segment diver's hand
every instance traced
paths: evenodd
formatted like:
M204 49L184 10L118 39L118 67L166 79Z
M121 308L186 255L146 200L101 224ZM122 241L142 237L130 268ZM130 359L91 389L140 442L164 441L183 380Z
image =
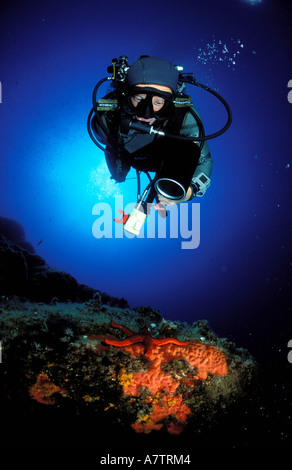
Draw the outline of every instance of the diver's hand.
M193 197L193 189L190 187L189 187L187 192L185 198L178 200L174 200L168 199L158 194L157 193L157 197L159 201L159 203L170 206L173 206L178 204L182 202L186 202L187 201Z
M168 205L169 206L173 206L179 203L180 201L171 200L159 195L157 195L157 198L160 204Z

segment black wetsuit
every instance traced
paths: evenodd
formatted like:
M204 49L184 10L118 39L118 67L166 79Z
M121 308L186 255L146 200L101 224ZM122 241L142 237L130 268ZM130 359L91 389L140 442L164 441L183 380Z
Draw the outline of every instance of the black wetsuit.
M212 167L212 161L207 141L200 150L200 144L195 142L178 140L151 134L146 134L130 129L126 135L122 133L120 127L121 116L117 110L99 113L106 132L102 128L95 116L92 121L92 129L99 141L106 145L105 155L108 168L113 179L119 182L124 182L131 167L142 171L155 172L156 175L169 173L186 178L191 186L197 175L203 172L210 178ZM195 118L188 108L177 108L173 116L168 121L164 121L158 124L162 129L173 134L194 137L199 137L199 127Z

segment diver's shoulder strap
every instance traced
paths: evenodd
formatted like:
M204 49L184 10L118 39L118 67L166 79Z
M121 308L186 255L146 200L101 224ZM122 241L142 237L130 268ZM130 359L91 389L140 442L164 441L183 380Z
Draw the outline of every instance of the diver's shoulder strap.
M97 101L97 110L103 112L116 110L118 107L118 100L119 99L110 97L109 93L109 97L105 97ZM193 104L190 96L184 95L185 96L180 96L175 98L173 102L176 108L188 108L193 106Z
M96 104L97 106L97 110L101 112L111 111L115 111L118 107L118 97L116 91L112 91L108 93L100 99L99 99Z
M185 95L183 96L176 97L172 104L174 104L176 108L181 108L192 107L193 105L192 100L190 96Z
M105 111L112 111L117 109L118 107L118 100L116 99L109 99L101 98L103 99L99 99L97 103L97 110L102 112Z

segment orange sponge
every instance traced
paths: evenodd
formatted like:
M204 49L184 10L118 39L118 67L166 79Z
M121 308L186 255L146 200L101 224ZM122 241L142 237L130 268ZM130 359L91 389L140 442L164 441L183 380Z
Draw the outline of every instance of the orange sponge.
M193 386L193 382L199 379L203 380L207 378L208 374L226 376L227 374L227 366L225 354L221 351L211 345L205 345L198 341L190 341L187 346L181 346L171 343L159 346L154 344L144 355L150 360L150 367L148 371L128 374L124 371L123 376L120 381L126 394L134 396L138 396L142 387L145 387L151 394L151 399L153 407L151 415L139 419L136 423L132 424L133 429L137 432L143 432L148 433L153 430L159 430L164 426L160 422L170 416L175 417L175 422L171 422L167 429L169 433L176 434L182 433L183 425L191 411L189 407L183 402L182 394L176 394L177 389L181 382L179 376L176 380L170 375L162 371L164 366L174 360L182 359L186 360L193 370L193 381L189 380L183 382ZM124 347L133 357L144 353L144 347L140 344L137 343Z

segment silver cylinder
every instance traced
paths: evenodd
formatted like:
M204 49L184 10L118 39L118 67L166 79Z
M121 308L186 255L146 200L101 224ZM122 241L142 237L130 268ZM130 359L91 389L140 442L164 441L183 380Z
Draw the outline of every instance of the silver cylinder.
M175 200L179 200L183 199L186 195L186 190L182 184L174 179L163 177L164 178L159 178L155 183L155 190L162 196L168 199Z

